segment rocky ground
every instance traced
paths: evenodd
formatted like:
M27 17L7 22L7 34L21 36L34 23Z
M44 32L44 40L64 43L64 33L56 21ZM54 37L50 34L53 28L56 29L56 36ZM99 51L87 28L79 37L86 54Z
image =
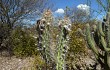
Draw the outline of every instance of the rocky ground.
M35 69L35 64L34 64L35 58L34 57L26 57L26 58L23 58L21 59L21 58L16 58L15 56L12 56L11 58L6 56L0 56L0 70L37 70ZM90 67L90 65L94 65L95 64L95 61L93 60L94 59L93 54L92 55L88 55L91 56L91 58L90 57L82 58L79 61L75 62L76 65L78 65L80 67L81 66L80 70L85 70L85 66ZM97 67L96 70L102 70L100 69L100 66ZM75 70L77 70L76 68ZM92 59L91 59L92 58ZM83 65L83 66L82 65ZM90 68L91 69L91 68Z
M14 57L16 56L11 57L11 60L10 57L2 57L4 56L0 57L0 70L35 70L33 64L33 59L35 58L30 57L24 58L22 59Z

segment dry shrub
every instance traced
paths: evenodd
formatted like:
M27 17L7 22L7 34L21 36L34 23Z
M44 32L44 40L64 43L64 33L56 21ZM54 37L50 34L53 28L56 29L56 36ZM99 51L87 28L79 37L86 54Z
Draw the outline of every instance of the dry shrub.
M71 30L72 30L69 35L70 36L69 45L68 43L69 48L66 60L67 64L67 68L68 67L70 68L68 69L75 68L74 66L78 64L77 63L80 64L82 62L82 58L83 58L88 54L87 50L86 43L83 36L78 33L77 29L80 28L83 30L84 29L84 25L86 24L72 24L72 26ZM80 63L79 63L79 62L80 62Z

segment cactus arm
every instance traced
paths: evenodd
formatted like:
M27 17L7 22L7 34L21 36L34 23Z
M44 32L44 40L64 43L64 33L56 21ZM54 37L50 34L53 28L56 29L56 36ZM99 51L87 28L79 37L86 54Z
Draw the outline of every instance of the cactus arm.
M100 35L98 35L102 38L100 40L102 44L105 51L110 51L110 48L107 48L107 44L104 38L105 36L105 35L102 29L102 23L100 22L98 22L98 27L97 27ZM110 36L109 34L108 36ZM109 33L109 32L108 31L108 33ZM108 38L108 40L109 40L109 39ZM109 43L108 42L108 44L109 44Z
M107 37L107 48L109 48L110 49L110 25L108 26ZM107 62L109 69L110 67L110 50L107 52Z
M102 38L100 39L102 44L105 51L110 51L110 48L107 48L107 44L104 38L105 36L105 35L102 29L102 23L100 22L98 22L98 27L97 27L100 35L98 35ZM108 30L108 35L106 36L110 37L110 32ZM110 38L108 38L108 43L110 46Z
M105 35L104 34L102 30L102 25L99 21L98 26L98 30L101 37L101 39L100 39L104 49L107 53L107 64L110 69L110 58L109 51L110 53L110 48L107 47L110 47L110 30L107 31L107 39L108 43L107 44L104 38ZM110 29L110 28L109 27L109 29Z
M98 22L98 30L100 35L104 37L105 35L102 29L102 23L100 22Z
M110 26L108 26L107 37L107 44L108 46L106 47L110 48Z
M108 52L110 51L110 48L107 47L107 44L104 38L104 37L101 36L101 42L103 46L105 51Z
M86 33L85 31L86 35L87 42L89 46L96 55L99 55L99 53L96 47L95 48L95 44L94 39L93 41L90 31L90 27L88 23L86 26Z
M101 42L104 48L104 50L108 52L109 50L110 52L110 48L107 48L107 44L104 38L104 37L101 36Z
M93 36L91 36L91 33L89 24L87 24L86 27L86 33L85 31L86 35L86 39L88 44L90 48L95 54L94 54L98 62L102 65L104 65L104 61L101 59L103 59L103 55L99 53L98 49L95 47L95 42ZM104 45L106 45L105 42Z

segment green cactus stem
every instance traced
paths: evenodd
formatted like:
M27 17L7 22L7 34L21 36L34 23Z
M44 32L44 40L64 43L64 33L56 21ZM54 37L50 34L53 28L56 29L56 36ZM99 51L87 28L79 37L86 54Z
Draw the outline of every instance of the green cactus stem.
M65 60L62 56L64 49L63 48L65 43L65 39L63 37L63 29L61 29L61 34L60 32L58 43L57 48L58 46L57 55L57 64L56 69L59 70L64 70L64 68Z
M67 29L66 29L65 25L66 25L69 24L69 20L65 19L67 20L65 20L61 21L63 20L59 21L62 23L60 24L64 24L64 25L60 25L60 33L58 39L59 37L57 47L57 53L56 58L57 56L56 61L56 70L65 70L65 67L66 63L65 65L66 52L68 51L67 40L67 35L69 34L67 34L69 30ZM66 22L65 23L65 21L66 21Z
M100 35L104 37L105 35L102 29L102 22L98 22L97 27L98 25L98 30Z
M96 33L97 32L96 34L98 34L98 35L97 39L100 39L98 40L93 39L96 37L94 37L95 35L91 35L91 30L89 24L86 24L86 32L85 30L86 38L87 42L90 48L94 53L95 56L97 60L101 65L101 67L105 70L110 70L110 56L109 52L110 54L110 49L108 43L107 43L110 32L108 31L103 32L102 27L102 23L100 22L98 22L97 27ZM99 41L99 44L95 42L98 41ZM101 52L99 52L99 49L101 49ZM104 52L104 54L101 53ZM106 35L107 33L107 37Z
M105 35L102 29L102 23L100 22L99 21L98 25L97 29L98 27L98 31L100 35L99 34L100 40L101 42L105 51L110 51L110 48L107 48L107 43L105 39Z
M99 53L96 47L94 46L96 46L94 40L91 35L90 27L89 24L86 24L86 34L85 32L86 36L87 42L89 46L92 50L92 52L93 50L95 54L98 55L99 55Z

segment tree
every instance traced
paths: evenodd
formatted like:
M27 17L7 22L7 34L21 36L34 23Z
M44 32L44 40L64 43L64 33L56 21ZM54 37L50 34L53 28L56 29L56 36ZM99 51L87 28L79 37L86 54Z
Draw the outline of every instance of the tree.
M14 23L18 22L18 20L27 16L31 13L37 12L37 14L39 10L39 12L42 11L45 7L44 8L45 5L47 0L43 1L45 0L0 0L0 21L3 23L9 24L7 25L12 29L14 25L17 25Z
M9 42L11 43L11 34L15 27L21 23L20 21L22 21L24 19L32 19L27 17L31 16L28 14L32 14L30 15L35 14L37 17L38 15L38 13L42 12L44 8L48 8L49 4L47 4L48 0L43 1L45 0L0 0L0 50L1 48L2 45L1 45L4 41L5 39L7 42L7 46L6 44L5 47L11 48L11 44L8 44Z

